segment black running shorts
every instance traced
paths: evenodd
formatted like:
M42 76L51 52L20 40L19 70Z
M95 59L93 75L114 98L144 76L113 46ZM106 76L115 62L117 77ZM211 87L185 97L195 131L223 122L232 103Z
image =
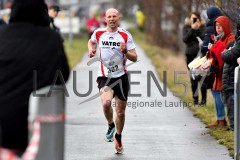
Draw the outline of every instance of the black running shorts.
M129 89L129 85L128 74L125 74L120 77L114 78L102 77L98 77L97 80L99 90L105 86L107 86L111 88L114 92L114 94L113 96L117 95L119 99L123 101L127 101Z

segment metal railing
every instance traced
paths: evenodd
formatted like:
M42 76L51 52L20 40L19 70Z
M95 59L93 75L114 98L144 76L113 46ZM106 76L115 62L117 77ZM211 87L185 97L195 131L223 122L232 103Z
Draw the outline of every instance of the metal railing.
M240 110L239 106L240 102L240 89L239 82L240 78L240 74L239 70L240 68L239 66L235 68L234 81L234 160L239 160L240 150L240 126L239 124L240 120Z
M30 125L35 123L36 121L40 123L40 139L38 149L38 151L36 155L35 160L40 160L44 159L48 160L63 160L64 158L64 139L65 111L65 96L63 90L59 89L61 90L53 90L50 97L35 97L31 94L29 102L29 119ZM49 91L49 86L38 91L39 93L47 95Z
M9 160L22 160L20 159L29 160L64 160L64 138L65 128L64 130L65 124L65 96L64 91L61 87L56 87L52 90L50 95L48 95L50 88L51 87L47 87L37 91L42 94L46 96L37 96L34 92L30 95L29 104L29 118L28 116L30 129L31 138L27 148L21 159L18 157L14 151L4 148L0 148L0 159Z

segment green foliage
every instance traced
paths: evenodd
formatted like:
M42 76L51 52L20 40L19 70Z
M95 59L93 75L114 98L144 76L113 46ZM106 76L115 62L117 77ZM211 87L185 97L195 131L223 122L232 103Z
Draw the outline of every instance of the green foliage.
M87 45L88 39L87 35L82 35L81 37L75 38L73 39L72 44L70 44L68 39L65 40L64 44L65 50L68 60L69 64L71 69L74 69L73 68L82 58L84 54L85 53L86 53L88 49L87 50Z
M80 30L81 33L87 33L87 27L85 25L81 27Z

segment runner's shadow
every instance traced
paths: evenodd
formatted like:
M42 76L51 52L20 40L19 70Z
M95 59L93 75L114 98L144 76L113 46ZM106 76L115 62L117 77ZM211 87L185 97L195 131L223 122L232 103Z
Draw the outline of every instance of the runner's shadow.
M112 157L104 158L104 160L126 160L130 159L128 158L123 154L125 153L121 154L114 154Z

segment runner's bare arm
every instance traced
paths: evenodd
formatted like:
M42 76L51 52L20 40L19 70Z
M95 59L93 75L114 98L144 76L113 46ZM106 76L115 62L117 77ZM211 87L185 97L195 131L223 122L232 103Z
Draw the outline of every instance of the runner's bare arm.
M137 57L136 50L134 49L130 50L129 49L126 53L127 58L131 61L134 62L138 61L137 60Z
M88 49L89 53L88 54L89 58L92 58L96 53L96 48L97 44L90 39L88 42Z
M126 45L126 43L120 43L120 49L123 54L126 54L127 58L131 61L136 62L137 61L137 57L136 50L135 49L129 50L127 50Z

